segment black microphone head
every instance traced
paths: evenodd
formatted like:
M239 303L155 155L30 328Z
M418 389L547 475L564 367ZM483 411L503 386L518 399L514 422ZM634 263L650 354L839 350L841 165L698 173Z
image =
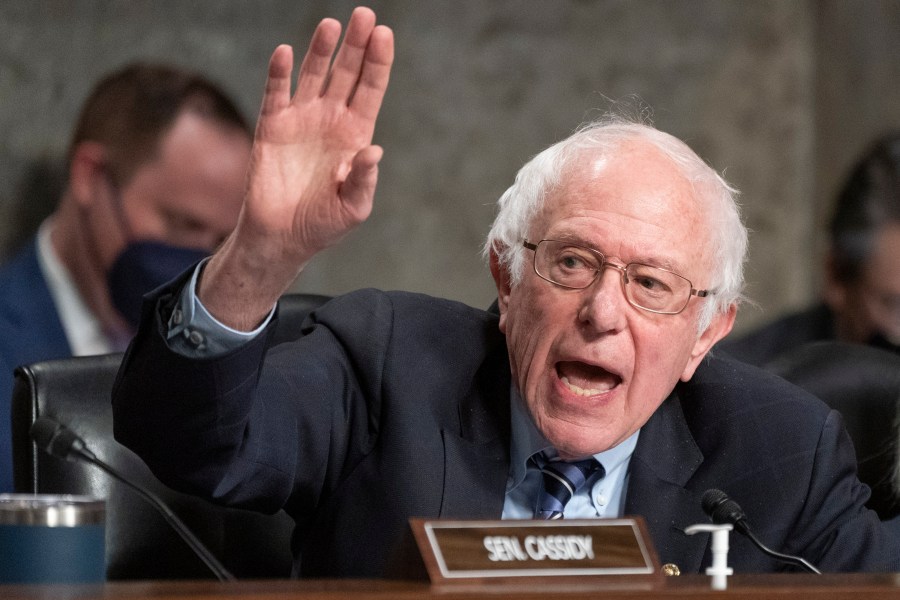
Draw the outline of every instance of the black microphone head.
M710 489L703 493L701 500L701 504L704 511L707 515L711 516L716 507L728 500L728 496L723 491L716 489Z
M85 452L85 443L74 432L53 420L46 417L40 417L35 420L30 429L30 436L37 446L52 456L68 460L76 460L78 456Z
M714 523L719 524L733 524L739 531L747 526L746 515L737 503L729 498L727 494L717 489L709 489L703 495L701 501L702 508L711 518Z

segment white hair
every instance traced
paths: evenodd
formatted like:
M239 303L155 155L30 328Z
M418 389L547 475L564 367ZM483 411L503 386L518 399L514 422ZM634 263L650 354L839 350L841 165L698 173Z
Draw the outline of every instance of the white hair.
M714 292L704 303L698 323L698 332L706 330L716 312L726 312L743 299L743 271L748 245L748 233L742 222L736 198L738 192L682 141L647 124L616 116L607 116L581 127L569 137L539 153L520 169L513 184L498 200L498 212L484 245L483 256L488 260L492 250L497 253L500 265L508 271L512 287L518 285L523 277L527 260L522 243L535 216L539 214L549 193L560 184L564 173L583 155L600 156L608 155L615 151L623 141L637 139L649 142L672 161L694 188L696 202L702 202L711 233L710 239L714 260L711 287Z

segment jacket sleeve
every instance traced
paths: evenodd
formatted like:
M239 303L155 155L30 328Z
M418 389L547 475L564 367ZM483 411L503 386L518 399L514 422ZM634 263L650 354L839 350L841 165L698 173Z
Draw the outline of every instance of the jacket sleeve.
M878 519L877 513L864 507L870 495L869 488L858 480L853 446L839 413L832 410L825 421L814 457L809 491L791 535L786 541L785 552L805 557L823 571L900 571L900 539L889 534L887 526Z

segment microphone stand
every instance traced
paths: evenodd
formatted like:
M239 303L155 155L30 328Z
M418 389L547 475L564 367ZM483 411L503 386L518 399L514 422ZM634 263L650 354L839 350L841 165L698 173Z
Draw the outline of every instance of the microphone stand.
M89 449L84 441L68 428L46 417L40 417L31 425L30 434L36 445L49 454L58 458L71 461L81 459L99 468L116 480L126 485L157 509L168 523L220 581L234 581L235 577L227 570L178 517L159 497L150 491L130 481L111 466L100 459Z
M821 575L821 571L801 557L777 552L767 547L753 534L745 514L738 504L722 491L717 489L709 489L703 495L701 503L704 512L711 517L712 521L717 524L731 524L740 533L748 538L763 553L778 560L800 567L811 573Z
M158 496L123 477L109 465L95 456L83 450L77 453L80 457L99 468L134 491L157 509L166 521L180 536L185 542L206 565L219 581L234 581L236 578L219 562L182 521Z
M792 564L800 567L811 573L821 575L821 571L814 566L805 559L801 557L786 554L775 551L763 544L748 527L740 527L740 524L735 524L735 528L741 533L748 537L755 546L765 554L789 564Z

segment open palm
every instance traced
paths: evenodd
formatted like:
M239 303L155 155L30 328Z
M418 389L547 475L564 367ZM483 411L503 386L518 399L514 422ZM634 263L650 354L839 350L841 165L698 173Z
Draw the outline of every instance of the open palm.
M335 243L370 215L377 179L377 166L382 154L381 148L371 145L375 123L386 89L393 58L393 34L388 27L375 25L375 14L367 8L356 8L351 16L343 42L338 49L341 27L337 21L325 18L316 29L298 73L296 89L291 95L293 52L289 46L279 46L272 55L249 166L247 194L237 227L205 268L198 292L202 302L215 317L236 328L252 327L294 280L304 265L319 251Z
M331 61L340 33L340 24L330 19L322 22L316 30L300 69L295 94L291 96L292 51L288 46L279 47L272 56L267 83L256 132L244 218L268 236L275 235L291 248L283 249L300 256L315 252L336 242L348 231L364 220L370 214L381 150L371 146L376 119L387 85L393 54L393 40L389 28L375 26L375 15L366 9L357 9L351 18L345 37L331 67Z

